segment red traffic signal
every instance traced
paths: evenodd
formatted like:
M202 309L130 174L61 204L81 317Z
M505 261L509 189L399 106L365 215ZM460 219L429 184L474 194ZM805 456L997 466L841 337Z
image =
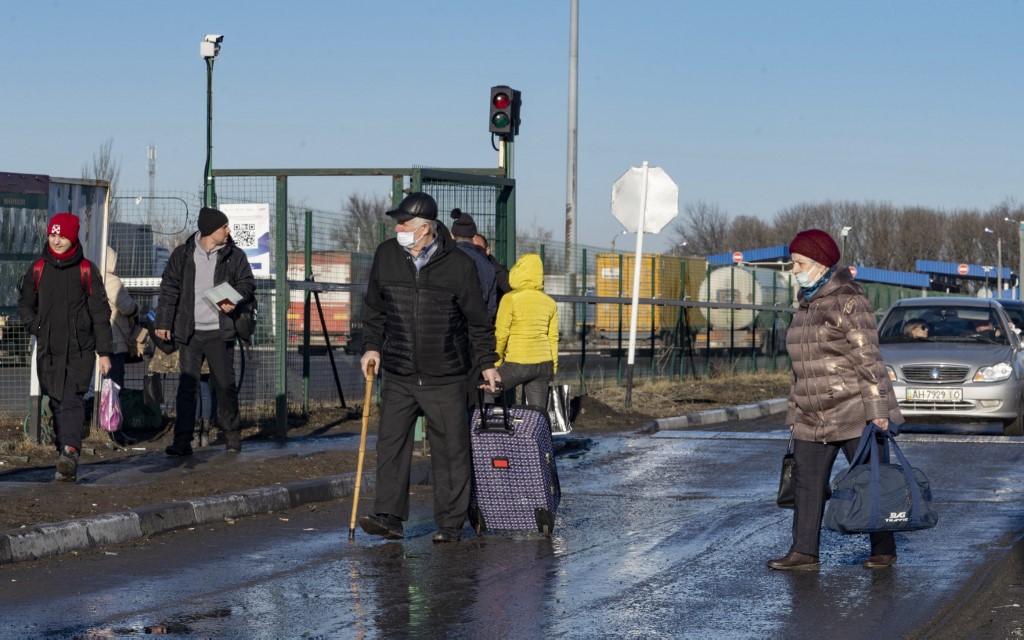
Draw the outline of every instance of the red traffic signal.
M504 85L491 87L490 115L489 126L490 132L511 140L518 132L520 122L519 113L521 102L520 92Z

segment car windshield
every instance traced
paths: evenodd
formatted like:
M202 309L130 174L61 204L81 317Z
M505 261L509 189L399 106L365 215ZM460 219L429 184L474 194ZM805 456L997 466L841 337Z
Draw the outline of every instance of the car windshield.
M991 309L984 307L954 306L949 305L919 306L896 306L887 314L879 329L880 341L884 343L922 341L963 342L1008 344L1008 332L1000 316Z

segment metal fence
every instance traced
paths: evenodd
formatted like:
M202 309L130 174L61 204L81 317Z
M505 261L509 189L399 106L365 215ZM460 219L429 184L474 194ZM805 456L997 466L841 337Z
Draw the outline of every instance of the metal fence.
M394 234L388 218L363 218L341 208L333 211L297 205L289 195L289 179L269 172L263 175L217 175L217 204L267 203L270 211L271 263L276 265L281 246L288 253L285 278L258 277L257 297L260 313L257 333L252 345L236 352L236 371L245 373L239 390L243 422L281 429L283 420L317 409L336 410L361 395L364 386L358 363L361 347L361 306L373 253L378 243ZM417 169L406 181L385 172L374 174L391 181L391 204L400 199L403 189L422 189L434 194L443 213L456 206L473 215L480 231L490 239L494 253L510 265L522 253L540 253L545 265L545 290L558 301L561 339L559 378L579 390L596 384L621 384L627 363L633 256L599 247L579 246L569 255L564 244L541 238L515 237L514 195L507 181L483 175ZM635 379L676 379L737 371L784 370L789 362L780 350L793 302L782 295L766 300L731 282L728 297L699 288L712 272L703 258L687 259L657 256L643 262L635 359ZM194 232L203 194L196 192L120 192L112 201L108 245L118 253L116 271L145 314L155 306L159 278L170 252ZM0 340L0 422L21 421L26 414L28 338L14 326ZM164 416L172 415L177 378L172 374L164 377ZM126 387L141 389L147 362L126 367ZM731 310L727 326L712 327L707 318L712 309Z

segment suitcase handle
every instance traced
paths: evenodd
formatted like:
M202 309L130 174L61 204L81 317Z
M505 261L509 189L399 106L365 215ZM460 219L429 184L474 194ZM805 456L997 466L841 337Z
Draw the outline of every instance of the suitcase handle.
M491 405L485 404L485 390L478 388L478 401L477 405L480 418L480 424L477 429L481 432L504 432L510 435L514 434L514 429L510 421L508 406L505 397L503 384L497 383L499 391L497 395L498 401ZM488 422L488 406L492 407L491 411L500 404L502 419L502 425L496 425Z

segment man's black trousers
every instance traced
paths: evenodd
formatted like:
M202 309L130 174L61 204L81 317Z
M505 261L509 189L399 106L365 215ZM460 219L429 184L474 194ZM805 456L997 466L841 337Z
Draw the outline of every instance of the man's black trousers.
M178 343L180 373L176 401L176 420L174 430L174 445L182 445L191 443L195 427L197 402L202 364L204 360L208 363L215 397L219 427L228 433L237 433L240 428L238 393L234 369L234 342L222 340L221 331L196 331L188 343Z
M471 465L465 381L436 385L422 385L416 376L398 376L384 372L383 378L380 423L378 430L375 513L384 513L408 520L410 476L416 420L421 411L424 416L429 444L434 487L434 514L437 527L462 528L467 514L470 496Z

